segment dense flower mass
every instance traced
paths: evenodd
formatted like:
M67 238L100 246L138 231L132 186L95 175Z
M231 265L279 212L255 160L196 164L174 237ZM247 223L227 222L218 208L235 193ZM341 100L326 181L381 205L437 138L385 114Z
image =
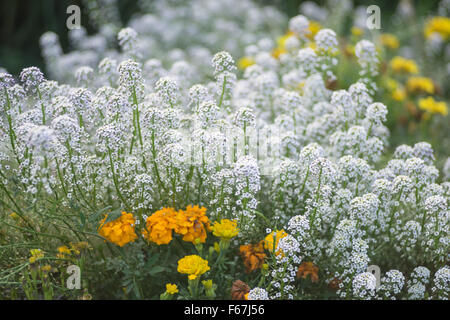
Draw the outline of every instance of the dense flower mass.
M89 0L88 16L99 33L89 35L84 28L69 31L71 52L63 52L57 34L49 32L41 37L42 54L47 64L46 72L30 66L16 76L0 69L0 205L4 213L0 218L0 245L6 258L0 260L0 299L13 294L29 299L62 297L73 299L240 299L449 299L449 242L450 159L448 155L448 71L449 38L444 4L439 7L439 16L425 18L418 28L426 56L421 58L402 34L372 32L358 17L365 15L349 1L327 1L322 7L306 0L290 20L275 7L263 7L249 0L137 1L141 12L122 25L116 0ZM62 290L60 285L67 279L66 267L83 270L82 289ZM414 21L399 11L393 21ZM431 70L425 59L433 59L439 67Z

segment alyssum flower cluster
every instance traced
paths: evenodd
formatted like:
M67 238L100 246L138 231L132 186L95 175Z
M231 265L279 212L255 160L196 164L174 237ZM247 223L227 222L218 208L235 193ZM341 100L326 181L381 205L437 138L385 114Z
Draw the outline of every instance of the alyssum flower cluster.
M159 59L143 60L136 48L139 33L130 28L120 30L117 37L122 52L102 59L97 66L83 66L71 71L76 82L71 85L48 80L37 67L25 68L17 79L6 73L0 74L0 182L2 214L2 241L23 243L12 249L27 252L31 247L32 258L17 266L7 267L0 274L0 286L11 285L8 294L22 294L15 284L27 282L27 298L39 297L40 292L51 298L59 277L64 277L63 272L53 269L70 262L79 265L86 276L83 297L162 298L306 299L331 297L349 299L448 299L450 289L449 248L449 215L450 173L441 175L434 165L433 149L427 142L398 146L392 156L385 153L389 131L385 126L387 107L373 98L377 88L373 80L378 71L379 60L374 44L364 39L356 44L355 52L360 66L359 80L345 89L331 90L339 55L338 38L332 29L322 29L312 36L308 19L302 15L290 19L288 35L278 47L270 38L246 46L247 63L238 72L234 58L223 50L212 57L210 71L185 61L177 61L167 70ZM380 266L382 272L381 283L366 269L373 264ZM15 255L8 252L8 261Z

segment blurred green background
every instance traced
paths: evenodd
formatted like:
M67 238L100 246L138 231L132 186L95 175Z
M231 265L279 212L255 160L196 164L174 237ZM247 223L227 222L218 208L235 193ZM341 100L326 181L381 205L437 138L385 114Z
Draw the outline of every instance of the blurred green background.
M80 6L82 10L81 24L91 33L96 31L89 23L81 0L0 0L0 67L6 68L11 74L18 74L22 68L34 65L46 70L44 63L40 54L39 37L46 31L50 30L55 32L59 35L64 51L68 50L68 44L66 23L67 15L66 10L68 6L74 4ZM382 15L382 28L387 27L391 20L390 18L398 5L398 1L367 0L367 1L355 0L353 6L376 4L380 6ZM254 0L265 5L275 5L291 17L298 14L301 0ZM137 0L119 0L121 19L125 25L131 16L139 11ZM436 9L439 1L412 1L418 11L425 12ZM318 5L324 4L325 0L317 0Z

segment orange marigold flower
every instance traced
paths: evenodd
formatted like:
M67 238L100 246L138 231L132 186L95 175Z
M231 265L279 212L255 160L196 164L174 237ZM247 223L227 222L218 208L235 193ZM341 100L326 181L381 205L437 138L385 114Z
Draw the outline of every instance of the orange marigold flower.
M131 213L122 212L122 215L118 218L112 221L105 223L107 216L100 222L99 234L109 241L121 246L121 247L130 242L134 242L137 238L134 227L135 223L135 219Z
M206 231L211 231L210 223L209 219L206 215L206 208L197 206L197 205L194 206L188 205L185 211L181 210L177 213L176 218L177 222L176 223L175 232L182 235L184 241L191 242L195 244L199 242L204 243L206 240Z
M263 240L257 244L248 244L240 246L240 254L244 262L246 268L246 272L249 273L257 269L261 268L264 262L266 255L264 251Z
M329 282L329 285L328 283L329 288L336 290L339 289L339 285L342 281L335 277Z
M142 231L144 238L159 245L164 244L170 243L173 238L172 234L174 229L177 227L177 218L176 220L177 212L172 208L164 208L158 211L157 211L150 216L146 219L146 223L145 230Z
M232 300L246 300L246 298L245 296L249 293L250 289L250 287L244 282L240 280L236 280L232 285L231 292L231 296Z
M318 282L319 278L318 273L319 267L315 266L313 262L303 262L299 267L297 273L297 278L300 279L298 278L306 279L309 275L312 282L314 283Z

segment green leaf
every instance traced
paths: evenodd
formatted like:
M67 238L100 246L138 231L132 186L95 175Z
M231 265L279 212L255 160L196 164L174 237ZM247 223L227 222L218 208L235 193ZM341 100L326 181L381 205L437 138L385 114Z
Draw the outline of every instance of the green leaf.
M111 206L107 206L107 207L101 209L93 214L89 216L89 222L93 223L94 224L98 223L101 219L103 214L112 208Z
M165 268L161 266L156 266L148 273L152 276L153 276L164 271L165 271L166 268Z
M106 217L105 223L112 221L120 217L122 210L123 209L119 208L112 211L107 214L107 219Z

